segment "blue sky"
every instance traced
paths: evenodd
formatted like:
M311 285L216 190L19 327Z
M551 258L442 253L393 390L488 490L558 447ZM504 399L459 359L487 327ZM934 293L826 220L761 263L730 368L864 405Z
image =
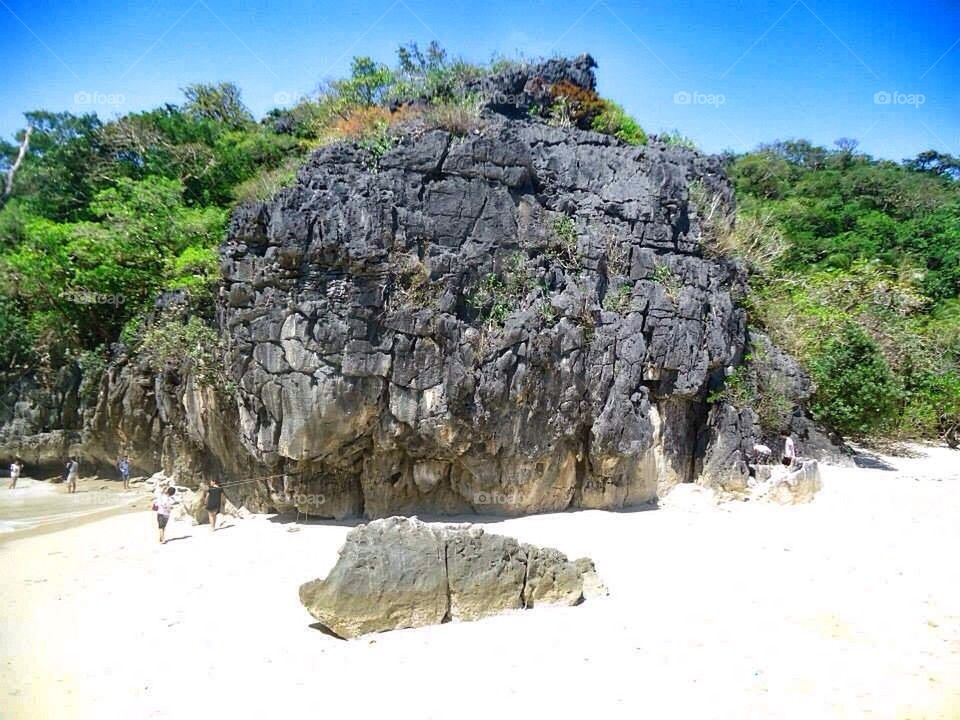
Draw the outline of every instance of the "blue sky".
M911 3L887 0L778 0L774 1L628 0L491 0L486 2L402 0L324 2L319 0L163 0L151 3L47 0L0 0L0 67L0 135L7 139L23 124L22 111L33 109L96 111L104 118L181 99L179 88L196 81L234 80L242 89L246 103L257 115L315 88L320 80L344 74L353 55L364 54L392 63L397 45L414 39L424 45L432 39L470 60L486 60L494 53L530 56L590 52L597 59L599 91L623 104L649 132L678 129L708 151L745 150L776 138L805 137L827 146L841 136L857 138L867 153L898 160L931 147L960 155L960 5L954 0Z

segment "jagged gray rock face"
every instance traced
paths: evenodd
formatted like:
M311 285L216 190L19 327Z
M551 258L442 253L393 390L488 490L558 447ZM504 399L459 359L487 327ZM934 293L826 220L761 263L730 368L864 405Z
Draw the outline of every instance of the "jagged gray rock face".
M78 431L57 430L27 435L7 434L0 441L0 456L7 458L19 457L24 463L30 476L41 479L57 478L61 476L66 458L80 452L82 436ZM6 466L8 462L1 465Z
M133 356L123 355L107 370L101 381L99 401L85 429L83 447L85 455L103 465L111 465L121 452L129 453L135 472L153 472L159 469L178 484L194 488L214 474L222 480L258 476L260 469L244 451L237 438L237 416L235 403L216 388L201 384L187 365L155 373Z
M26 463L27 472L38 479L59 475L66 457L80 445L82 420L85 404L81 394L82 376L78 367L72 364L59 369L48 388L44 388L31 373L0 378L0 387L4 388L0 398L0 461L5 466L17 455Z
M0 385L3 389L0 399L0 443L8 437L12 438L57 430L79 430L82 423L83 402L80 393L82 382L82 374L77 364L67 364L58 370L48 388L42 387L32 372L25 372L8 377L0 377Z
M414 518L392 517L359 526L349 533L335 566L326 578L303 583L299 591L301 602L321 625L342 638L351 638L368 633L438 624L451 620L473 620L510 610L547 605L574 605L589 597L607 594L590 560L585 558L572 563L559 551L520 543L512 538L489 534L475 525L428 525Z
M491 110L508 117L525 117L534 105L549 107L553 99L550 93L550 86L556 83L567 83L594 91L597 83L593 71L598 65L588 53L573 59L551 59L532 68L525 66L513 67L501 73L478 79L469 84L466 91L484 99L485 106Z
M480 133L460 138L438 129L407 139L376 162L361 149L342 145L322 149L301 169L297 184L270 202L236 212L223 253L224 293L222 324L231 341L231 367L240 387L240 423L244 446L265 465L294 466L306 494L352 499L351 509L374 517L399 512L523 512L561 510L571 506L612 508L651 502L660 491L694 476L698 440L706 417L705 393L718 372L740 358L745 334L744 312L734 302L744 290L744 275L736 265L703 257L687 184L696 178L729 198L730 189L714 161L678 147L630 147L607 136L490 115ZM323 506L302 507L326 515Z

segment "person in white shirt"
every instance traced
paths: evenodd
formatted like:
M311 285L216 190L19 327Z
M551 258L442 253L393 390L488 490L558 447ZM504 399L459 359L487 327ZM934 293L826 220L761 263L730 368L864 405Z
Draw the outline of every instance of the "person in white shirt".
M796 461L796 450L794 441L788 432L784 432L780 434L784 439L784 449L782 459L783 464L788 467L792 467Z
M157 515L157 519L159 530L159 542L165 545L165 529L168 523L173 506L176 502L175 498L176 490L174 487L167 487L165 491L158 494L154 503Z
M19 457L16 457L10 467L10 472L11 482L8 489L12 490L15 489L17 482L21 475L23 464Z
M68 493L76 493L76 486L79 474L79 462L77 456L72 456L69 462L67 472L67 477Z

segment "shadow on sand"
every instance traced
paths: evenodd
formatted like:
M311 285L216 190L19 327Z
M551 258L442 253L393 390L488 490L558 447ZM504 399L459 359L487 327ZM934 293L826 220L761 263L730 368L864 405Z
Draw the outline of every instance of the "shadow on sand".
M328 628L320 622L316 622L307 626L312 629L317 630L335 639L346 641L346 639L340 636Z
M284 525L327 526L346 527L355 527L361 524L368 522L368 520L363 518L352 518L339 520L317 516L312 516L294 512L280 513L268 518L268 522Z
M889 471L895 471L898 469L878 456L874 454L861 450L852 457L857 467L867 469L871 469Z
M464 514L446 515L430 513L414 513L408 516L400 512L392 514L398 516L415 517L424 522L434 523L455 524L467 523L474 524L494 524L513 519L540 515L591 512L590 508L571 508L566 510L554 512L508 514ZM367 523L376 518L355 517L339 520L290 512L286 512L269 517L268 522L287 525L346 527L351 528ZM660 506L655 502L617 509L602 509L603 512L626 514L642 513L658 510Z

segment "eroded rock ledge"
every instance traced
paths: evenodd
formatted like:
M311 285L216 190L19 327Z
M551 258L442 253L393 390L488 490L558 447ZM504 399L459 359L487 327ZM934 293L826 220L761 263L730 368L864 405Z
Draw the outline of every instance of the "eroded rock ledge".
M485 533L479 526L426 524L414 518L392 517L359 526L349 533L336 565L326 578L307 582L299 588L300 601L322 626L342 638L351 638L368 633L438 624L452 620L473 620L510 610L547 605L576 605L586 597L607 594L590 560L583 558L572 563L560 551L523 544L512 538Z

